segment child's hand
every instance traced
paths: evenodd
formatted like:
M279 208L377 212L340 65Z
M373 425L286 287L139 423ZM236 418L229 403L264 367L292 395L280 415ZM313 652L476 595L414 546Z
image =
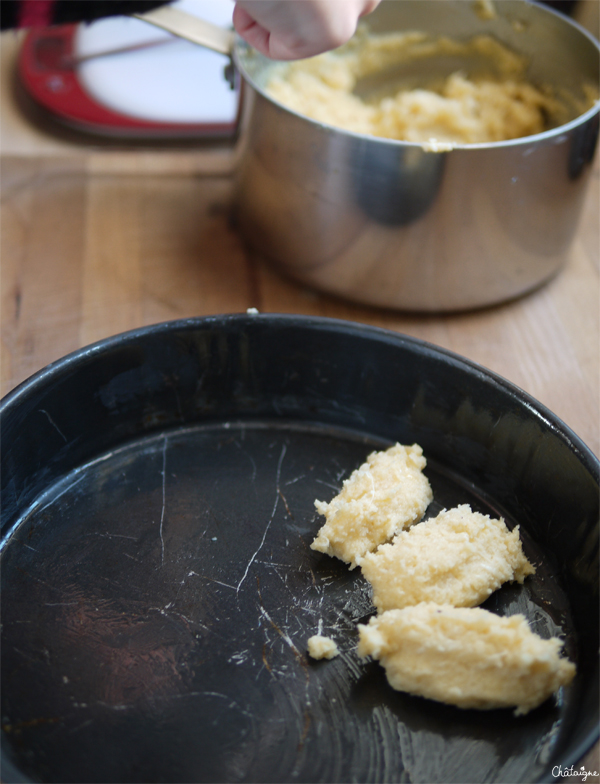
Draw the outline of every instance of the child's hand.
M340 46L352 37L360 17L372 11L378 4L380 0L237 0L233 15L233 23L238 34L261 53L275 60L289 60L307 58Z

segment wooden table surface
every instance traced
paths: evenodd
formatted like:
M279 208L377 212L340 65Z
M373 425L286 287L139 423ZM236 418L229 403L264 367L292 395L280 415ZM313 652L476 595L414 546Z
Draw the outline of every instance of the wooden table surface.
M380 326L430 341L465 356L502 375L538 399L570 426L596 454L600 454L600 411L599 362L600 355L599 180L598 158L580 225L566 267L556 278L528 296L500 306L458 315L409 315L343 302L287 280L246 249L229 221L229 209L232 193L233 150L226 145L164 150L117 149L61 136L32 124L22 113L12 97L12 65L18 37L5 33L0 37L2 92L2 312L1 390L3 395L37 370L85 344L140 326L183 317L239 312L253 306L262 312L299 313L340 318ZM585 760L586 770L600 770L598 747Z

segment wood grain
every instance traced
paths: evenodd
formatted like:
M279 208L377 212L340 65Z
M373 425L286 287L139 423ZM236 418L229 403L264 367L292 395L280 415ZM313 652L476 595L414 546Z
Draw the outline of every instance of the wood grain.
M2 232L1 243L2 277L2 363L4 392L48 363L79 347L80 335L82 288L82 266L85 220L85 181L80 163L69 159L58 161L30 158L23 162L11 159L2 161Z

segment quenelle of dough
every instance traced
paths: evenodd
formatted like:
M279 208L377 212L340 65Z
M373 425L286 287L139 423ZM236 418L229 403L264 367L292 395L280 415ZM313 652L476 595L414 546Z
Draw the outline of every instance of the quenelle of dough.
M327 519L311 545L312 549L336 557L349 564L351 569L359 565L363 556L376 549L379 545L389 541L401 530L420 520L433 497L428 478L422 473L427 464L420 445L405 446L397 444L387 450L371 453L365 462L344 481L342 491L329 502L315 501L316 510Z
M506 581L521 582L536 570L523 554L518 525L511 533L502 519L494 519L472 511L469 505L465 504L449 510L444 510L436 516L399 533L391 544L381 545L376 552L365 555L361 561L362 572L373 588L373 603L379 612L429 602L468 607L476 606L484 601Z
M368 625L359 625L359 639L358 652L361 657L371 656L384 666L389 683L395 689L464 708L488 709L514 707L516 715L525 714L542 703L562 686L569 685L575 674L575 665L559 655L563 642L557 638L543 639L531 631L523 615L501 617L480 608L460 608L432 603L423 603L399 610L391 610L370 619Z

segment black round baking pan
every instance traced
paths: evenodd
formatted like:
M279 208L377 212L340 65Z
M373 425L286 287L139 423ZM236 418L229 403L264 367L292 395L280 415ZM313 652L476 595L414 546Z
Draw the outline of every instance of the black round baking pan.
M557 772L577 763L598 738L598 459L559 419L516 387L469 361L416 339L350 322L281 315L229 315L170 322L119 335L65 357L23 383L2 401L2 782L527 782L556 780ZM421 444L434 494L428 515L463 502L519 525L526 553L538 570L522 585L506 584L483 605L498 614L523 613L540 636L562 636L565 653L578 665L575 681L524 717L507 710L463 710L391 690L379 665L356 657L357 625L373 612L366 582L357 570L308 547L322 522L313 500L329 500L369 452L396 442ZM318 632L335 638L342 655L330 661L311 661L306 654L306 639Z

